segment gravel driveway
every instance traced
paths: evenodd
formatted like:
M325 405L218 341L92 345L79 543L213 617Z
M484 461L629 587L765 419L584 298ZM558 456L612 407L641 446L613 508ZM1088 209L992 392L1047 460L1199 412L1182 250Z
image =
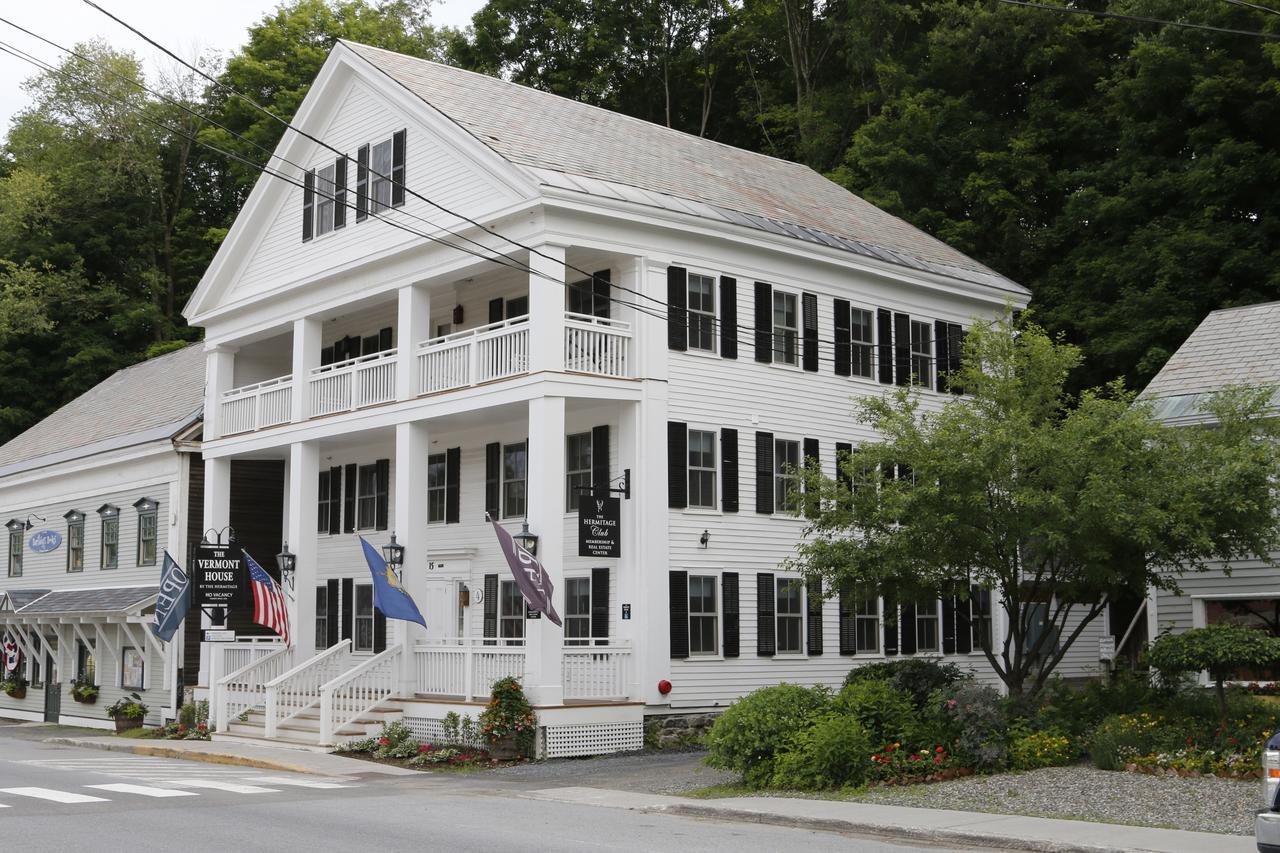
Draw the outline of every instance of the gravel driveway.
M896 805L1076 819L1241 835L1254 834L1254 815L1261 799L1260 782L1245 782L1225 779L1161 777L1099 770L1086 764L983 777L972 777L935 784L896 788L882 788L849 797L858 801Z

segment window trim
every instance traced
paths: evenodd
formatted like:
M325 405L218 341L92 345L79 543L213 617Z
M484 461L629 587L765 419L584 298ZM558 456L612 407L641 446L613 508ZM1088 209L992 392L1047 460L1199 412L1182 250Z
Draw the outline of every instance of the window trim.
M850 307L850 351L851 355L850 374L854 379L874 381L876 370L875 358L876 354L876 341L877 333L875 309L853 304ZM864 313L869 319L867 326L869 333L869 338L865 340L854 337L855 325L853 319L854 311ZM867 354L867 374L860 373L857 368L859 360L857 354L864 349Z
M328 595L329 589L327 584L322 583L315 586L316 591L314 612L314 624L316 648L320 649L323 645L327 645L327 640L329 628L328 611ZM323 623L323 630L320 628Z
M853 610L854 630L854 655L883 656L883 642L884 602L882 596L870 596L859 600L855 589ZM874 640L874 647L870 649L860 649L860 631L863 621L870 621L872 625L871 635ZM862 614L858 605L860 600L864 602L872 602L874 614Z
M514 580L499 580L497 611L497 633L495 638L498 645L515 646L526 646L527 634L525 621L527 617L527 607L523 596ZM503 625L508 622L519 625L519 636L505 637L503 633ZM504 607L508 599L517 601L519 605L516 612L504 612ZM514 590L516 595L513 600L510 595L505 594L507 590Z
M909 327L910 335L909 347L912 378L919 387L932 390L935 384L934 379L933 361L935 348L935 343L933 339L933 325L926 321L922 321L911 318ZM917 360L922 361L924 368L923 376L917 370ZM917 344L922 344L925 349L917 349ZM919 339L916 334L918 330L923 333Z
M939 599L926 599L914 601L914 622L912 629L915 633L915 655L924 654L942 654L942 634L941 615L942 607ZM932 622L933 627L934 643L927 647L922 643L921 626ZM932 614L922 614L921 609L922 604L932 604L933 610Z
M63 516L67 522L67 543L66 572L71 573L83 573L85 566L85 515L76 510L71 510ZM73 559L78 553L78 565L73 565Z
M373 653L376 642L376 622L373 585L357 583L353 585L352 616L352 644L351 649L353 653ZM367 623L369 642L367 648L359 643L362 623ZM368 590L368 614L361 614L361 596L363 590Z
M591 576L589 574L582 576L565 577L565 618L564 645L577 647L590 646L594 643L591 636L592 596L592 587ZM571 610L570 588L576 584L585 583L587 588L586 597L586 613L576 613ZM586 627L586 633L581 636L570 637L568 627L571 620L575 620L575 624L585 621Z
M334 161L314 169L313 238L317 239L335 231L336 191L336 182L337 170ZM327 193L323 188L327 182ZM324 226L327 218L327 227Z
M715 512L719 510L719 470L718 447L719 431L715 429L705 429L689 426L686 435L686 509L698 512ZM695 433L711 436L710 456L711 468L693 465L693 437ZM709 471L711 476L710 503L694 503L692 498L693 492L692 484L695 473L705 475Z
M717 289L718 280L716 275L706 272L689 269L686 274L685 292L687 317L686 322L686 352L718 355L718 336L719 323L718 318L720 307ZM693 308L692 289L695 277L708 283L708 291L710 295L711 311ZM694 316L707 319L707 333L710 339L710 347L695 345L693 337L695 330ZM698 327L701 336L701 323Z
M723 609L721 576L714 574L691 574L687 575L688 588L687 597L689 643L689 657L707 660L723 659L722 616ZM712 622L713 651L694 651L694 618L707 618L708 614L701 611L695 613L693 606L693 584L694 580L710 582L712 589L711 601L714 609L709 615Z
M11 578L19 578L23 576L24 543L25 525L16 519L12 519L6 526L9 532L9 539L7 555L7 576Z
M575 486L574 477L581 478L585 476L585 485L591 488L594 468L594 446L592 429L584 431L565 435L565 459L566 513L572 514L578 512L578 497L582 494ZM587 444L586 467L582 469L570 468L570 442L576 439L580 440L585 438ZM526 490L527 488L527 466L526 468ZM527 465L527 447L526 449L526 467ZM526 508L527 506L527 491L526 493Z
M500 445L499 470L499 478L501 510L502 519L526 517L528 505L528 438L518 442L504 443ZM522 448L524 453L524 477L507 479L507 455L508 449L513 449L518 447ZM512 511L508 506L508 491L507 486L518 482L523 484L521 505L518 512Z
M806 657L807 587L802 578L786 576L775 576L774 591L774 641L775 657ZM782 649L782 641L784 620L797 622L798 626L797 638L798 649ZM794 613L789 611L784 614L781 607L781 592L784 585L795 590L798 611Z
M318 472L317 509L317 535L329 535L331 521L333 480L330 468L324 468ZM339 501L339 509L341 505Z
M382 141L370 143L367 198L368 210L371 215L391 210L394 205L393 181L394 161L394 133ZM387 150L385 169L375 166L378 149L384 146ZM377 189L382 186L386 187L386 200L385 205L377 200Z
M992 608L992 590L978 587L974 587L970 592L968 603L970 618L970 639L971 647L970 654L986 656L979 638L979 631L985 625L990 645L994 648L995 639L994 628L994 616ZM974 609L976 596L978 592L986 593L987 603L985 615Z
M100 570L116 570L119 565L119 527L120 513L118 508L110 504L105 504L97 510L100 518ZM112 559L109 563L106 559L106 549L109 542L114 547L114 553ZM112 537L107 536L108 524L112 527L113 533Z
M156 566L159 549L158 501L148 498L142 498L133 504L137 512L136 553L136 567ZM148 559L144 559L144 543L148 541L144 536L147 518L151 521L151 552Z
M389 484L380 484L378 476L378 464L374 463L357 465L355 519L355 527L356 531L369 530L375 530L377 526L378 503L379 497L384 491L389 491ZM372 491L367 494L362 484L366 472L370 472L372 480ZM362 524L362 517L365 500L369 502L369 510L370 516L368 525Z
M448 512L447 504L448 500L448 476L447 453L442 451L437 453L430 453L427 458L426 501L426 523L433 525L442 525L446 523ZM439 517L433 517L432 510L432 503L433 493L438 493ZM432 485L433 468L438 465L441 476L438 485Z
M803 325L801 313L801 292L775 286L771 290L770 312L771 346L771 364L790 369L801 369L801 338ZM780 297L791 300L795 321L794 327L779 326L776 319L777 311L777 302ZM786 331L793 331L793 361L784 360L785 349L779 350L779 329L783 329L784 340Z
M790 439L774 435L774 460L773 481L775 514L790 515L798 514L803 504L803 491L801 487L801 467L803 460L803 442L799 439ZM795 459L793 464L788 460L784 461L781 451L784 444L795 446ZM780 490L787 481L793 484L793 499L790 506L784 499L786 493ZM795 473L785 473L784 464L792 464Z

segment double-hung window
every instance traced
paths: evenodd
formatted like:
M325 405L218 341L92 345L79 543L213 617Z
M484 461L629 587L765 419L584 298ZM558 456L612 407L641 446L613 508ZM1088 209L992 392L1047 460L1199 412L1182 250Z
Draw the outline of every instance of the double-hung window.
M712 431L688 430L688 495L687 506L692 507L714 509L716 505L716 466L715 443L716 433Z
M925 388L932 388L932 366L933 352L931 332L932 328L929 323L912 320L910 331L911 370L916 383Z
M779 364L798 365L799 318L796 294L774 290L773 295L773 360Z
M15 519L7 524L9 532L8 569L7 573L9 577L21 577L23 572L23 542L24 528L23 524Z
M370 212L377 213L391 208L393 157L393 142L391 138L372 146L369 178L370 188Z
M143 498L133 504L138 514L137 547L136 566L148 566L156 564L157 554L158 520L158 503L148 498Z
M77 640L77 653L76 680L82 683L92 684L95 680L95 672L94 649L92 645L87 645Z
M119 510L114 506L108 504L98 509L101 528L100 563L100 569L114 569L118 567L119 545Z
M522 594L514 581L502 581L499 590L499 635L504 645L524 645L525 611L525 603Z
M775 482L775 506L779 511L794 512L799 509L801 496L800 479L800 442L792 440L776 439L775 444L774 478Z
M333 479L329 470L319 471L318 488L318 502L317 531L321 534L327 534L330 529L331 513L335 503L331 500L332 496Z
M316 593L315 602L315 650L322 650L328 647L329 626L328 615L329 598L327 585L318 585L315 589Z
M446 519L447 491L447 458L445 452L428 455L427 472L427 523L443 523Z
M331 165L316 170L315 189L316 193L315 214L315 232L318 236L334 231L335 189L335 165Z
M855 653L874 653L878 651L880 634L879 625L879 599L874 595L859 594L855 599L854 615L855 621Z
M872 311L854 307L851 312L851 341L852 375L870 379L873 375L874 327Z
M565 645L590 645L591 611L591 577L566 578L566 614L564 619Z
M353 651L370 652L374 650L374 604L373 587L369 584L355 585Z
M380 482L377 464L361 465L358 470L357 481L357 529L373 529L376 525L378 503L381 495L386 493L387 484Z
M938 602L935 598L917 602L915 614L916 652L939 652L939 619Z
M688 278L688 296L687 301L688 323L688 348L692 349L715 352L715 295L714 280L711 276L689 273Z
M67 522L67 563L66 568L68 572L82 572L84 568L84 527L85 515L73 509L64 516Z
M592 482L592 432L587 432L566 436L566 512L573 512L577 510L579 497L591 488Z
M972 635L972 647L975 652L990 647L992 640L991 590L975 587L971 589L971 596L969 601L970 611L970 624Z
M504 445L502 449L502 513L504 518L525 516L526 512L527 442Z
M803 582L794 578L776 578L776 625L777 650L778 654L789 653L801 653L803 649L802 643L803 629Z
M689 650L691 655L714 655L718 653L718 630L716 580L715 576L690 576L688 580L689 588Z

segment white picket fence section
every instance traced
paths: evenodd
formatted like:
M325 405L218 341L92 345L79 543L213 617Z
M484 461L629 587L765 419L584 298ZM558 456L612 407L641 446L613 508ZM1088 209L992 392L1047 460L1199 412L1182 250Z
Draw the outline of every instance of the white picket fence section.
M363 662L353 669L326 683L320 689L320 745L333 744L335 733L345 725L395 695L398 688L403 645L396 645Z
M397 350L391 349L312 369L308 379L310 394L310 417L328 415L393 401L396 396L396 372Z
M280 725L320 703L321 688L351 667L351 639L347 638L330 648L285 672L265 685L265 733L267 738L276 738Z
M525 647L519 646L485 645L484 641L471 638L453 639L446 638L417 645L414 650L415 691L422 695L461 698L468 701L474 698L487 698L495 681L508 676L520 678L525 674Z
M611 640L609 645L565 646L562 653L562 677L564 700L624 700L629 698L631 681L632 651L630 644L622 641Z
M227 675L214 678L212 695L213 725L216 731L227 731L232 721L245 712L265 704L266 684L277 677L288 668L290 660L289 649L281 644L258 643L233 646L214 646L215 660L220 659L219 671L231 670Z
M630 375L630 362L629 353L632 335L630 324L622 321L574 313L566 313L565 338L565 370L617 377L626 377Z
M233 389L224 393L220 401L221 431L224 436L251 431L289 422L292 417L292 376L283 376L261 382Z
M429 340L419 345L419 394L436 393L527 372L529 363L528 317L518 317Z

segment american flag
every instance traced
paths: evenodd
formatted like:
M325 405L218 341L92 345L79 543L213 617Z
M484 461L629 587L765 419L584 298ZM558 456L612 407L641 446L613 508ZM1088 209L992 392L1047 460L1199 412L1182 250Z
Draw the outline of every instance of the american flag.
M274 630L284 641L287 646L291 646L288 612L285 600L280 588L265 571L248 553L244 551L244 556L249 569L250 584L252 589L254 601L254 623Z

